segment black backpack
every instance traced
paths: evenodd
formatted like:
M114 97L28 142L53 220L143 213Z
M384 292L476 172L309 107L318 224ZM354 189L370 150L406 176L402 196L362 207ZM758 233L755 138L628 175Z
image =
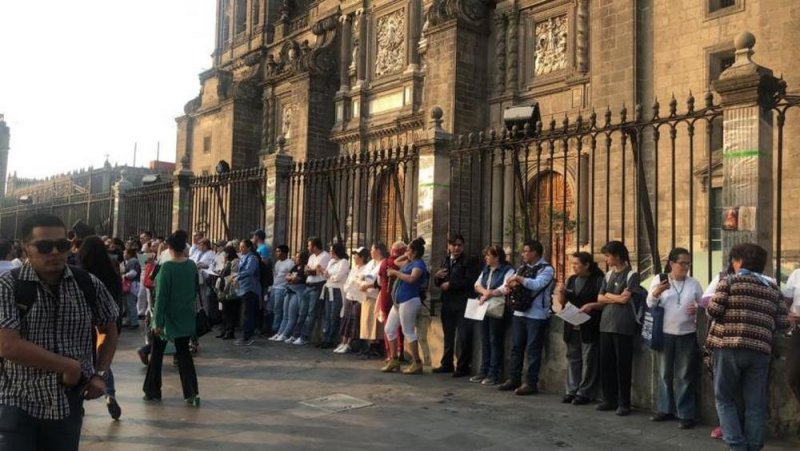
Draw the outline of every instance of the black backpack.
M534 292L520 285L512 289L510 296L510 306L515 311L525 312L531 308L535 299L549 288L555 284L555 276L550 283L538 291ZM532 267L524 265L517 270L517 275L527 278L535 278L541 269L552 266L546 263L542 265L536 265ZM542 307L547 308L544 298L542 301Z
M272 286L274 282L273 263L271 259L264 261L259 254L256 254L259 264L259 278L262 291Z
M37 282L25 280L19 278L20 273L22 268L14 268L10 272L14 282L14 291L15 301L18 306L20 321L28 314L36 299ZM79 267L70 265L69 267L93 314L97 315L97 297L94 284L93 284L90 273Z

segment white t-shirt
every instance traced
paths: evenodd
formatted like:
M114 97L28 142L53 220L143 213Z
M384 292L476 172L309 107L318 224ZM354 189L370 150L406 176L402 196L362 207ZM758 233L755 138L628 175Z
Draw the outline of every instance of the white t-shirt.
M312 254L309 259L307 266L312 269L318 270L322 270L326 269L331 259L327 251L323 251L318 255ZM309 275L306 280L306 284L313 284L327 281L322 274L319 275Z
M286 288L287 284L286 277L291 271L294 267L295 263L292 259L287 258L285 259L276 261L274 265L274 279L273 288Z
M335 260L331 259L326 268L327 276L325 288L337 288L342 289L350 271L349 261L345 259L339 259Z
M371 260L364 266L363 277L363 282L373 284L378 278L378 274L380 267L381 261ZM366 297L372 299L377 299L380 290L371 286L366 292Z
M796 314L800 314L800 289L797 288L800 286L800 269L796 269L791 273L783 290L783 296L786 298L792 299L791 311Z
M700 284L696 279L687 276L684 281L677 281L670 278L670 287L657 298L653 297L653 293L660 284L660 277L653 277L648 291L647 304L651 308L657 305L664 309L664 333L672 335L684 335L696 332L696 314L689 314L688 309L691 305L699 306L703 295L703 290Z
M347 278L344 284L343 291L346 299L353 301L363 302L366 297L366 293L360 289L360 285L363 281L363 276L367 265L363 265L360 267L355 267L351 269Z

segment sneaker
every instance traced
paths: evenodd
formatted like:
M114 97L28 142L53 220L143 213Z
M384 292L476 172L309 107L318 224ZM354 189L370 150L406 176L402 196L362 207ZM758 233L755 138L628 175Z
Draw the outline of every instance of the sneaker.
M492 376L489 376L482 381L481 380L481 385L486 386L494 386L498 384L498 381L496 377Z
M237 340L234 343L235 346L250 346L254 344L255 340L252 338L246 339L242 338Z
M307 344L307 340L306 342L302 337L298 337L292 344L297 345L303 345Z
M381 368L381 371L385 373L393 372L400 369L402 365L400 361L397 359L392 359L387 362L385 366Z
M714 439L721 440L723 436L722 431L720 426L718 426L714 428L710 434L710 437Z
M197 407L201 406L200 405L200 400L199 396L193 396L193 397L185 399L186 404L190 406Z
M276 333L268 338L268 341L278 341L278 339L280 335Z
M341 344L334 352L338 354L346 354L351 352L351 347L347 344Z
M405 367L402 371L403 374L408 375L416 375L423 374L423 365L421 361L414 360L410 365Z
M281 334L278 334L273 341L278 342L284 342L287 337Z
M160 402L161 400L161 396L153 396L145 394L143 397L143 400L147 402Z
M293 344L295 340L295 338L290 336L291 337L287 337L284 341L284 343L289 344Z
M481 383L485 378L486 380L486 376L481 374L479 374L474 376L469 379L469 382L476 383Z
M106 403L109 414L113 420L118 420L121 415L121 409L118 403L115 398L116 397L110 396L106 396Z

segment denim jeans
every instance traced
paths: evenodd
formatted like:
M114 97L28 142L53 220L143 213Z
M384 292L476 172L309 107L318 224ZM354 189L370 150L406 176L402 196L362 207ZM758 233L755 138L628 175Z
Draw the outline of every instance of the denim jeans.
M696 370L699 357L697 341L695 333L683 335L664 334L664 346L660 354L660 375L657 398L657 411L661 413L671 413L676 414L678 418L686 420L694 420L696 416L696 387L697 381Z
M285 337L290 337L292 335L298 319L300 300L304 292L304 288L293 289L287 289L283 304L283 318L280 326L279 333Z
M124 295L126 299L127 308L128 320L130 326L134 326L138 325L138 312L137 308L138 296L133 293L128 293Z
M106 395L111 397L115 397L115 383L114 376L113 372L111 368L109 368L106 374L107 378L106 379Z
M242 297L242 301L244 308L244 313L243 336L244 340L250 339L254 334L256 323L256 318L258 314L258 305L259 301L257 293L248 292Z
M300 307L297 325L295 327L294 336L301 336L305 341L309 341L317 319L317 305L319 302L319 296L323 285L319 284L317 285L307 285L306 289L300 300Z
M714 349L714 383L716 407L725 442L735 451L756 451L762 449L764 444L764 433L768 394L767 389L769 368L771 356L754 351L739 349ZM740 418L736 403L737 394L741 394L744 401L744 418ZM742 419L744 424L744 431L742 427Z
M286 298L287 291L286 288L279 288L273 287L270 294L270 298L272 305L272 310L274 314L272 326L272 330L277 333L281 329L284 313L284 302Z
M72 392L67 395L70 412L69 417L59 420L44 420L35 418L29 415L23 410L17 407L0 404L0 450L19 451L78 451L83 417L81 413L83 398L78 394Z
M326 292L325 297L325 319L323 333L323 343L334 343L336 340L339 328L343 300L341 289L336 288L331 290L325 288Z
M504 354L504 349L506 325L506 318L492 318L487 316L481 323L481 344L482 342L481 358L482 362L480 370L480 374L489 377L499 378Z
M512 334L513 342L511 356L511 367L509 370L509 375L512 380L517 382L521 382L522 373L525 356L527 353L528 364L526 382L529 386L536 387L539 379L539 372L541 364L541 357L547 326L549 320L534 319L518 316L514 316L512 322Z

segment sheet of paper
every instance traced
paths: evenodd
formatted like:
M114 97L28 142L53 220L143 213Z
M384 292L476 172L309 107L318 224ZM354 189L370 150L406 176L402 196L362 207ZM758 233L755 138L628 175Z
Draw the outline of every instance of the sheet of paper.
M212 270L210 269L202 269L201 272L203 274L207 277L208 276L217 276L219 275Z
M465 313L464 317L470 319L481 321L484 319L486 312L488 308L488 303L484 303L483 305L479 305L479 299L468 299Z
M588 314L580 312L580 311L576 306L571 303L567 303L561 311L555 314L563 320L573 325L577 326L582 324L586 322L591 318Z

